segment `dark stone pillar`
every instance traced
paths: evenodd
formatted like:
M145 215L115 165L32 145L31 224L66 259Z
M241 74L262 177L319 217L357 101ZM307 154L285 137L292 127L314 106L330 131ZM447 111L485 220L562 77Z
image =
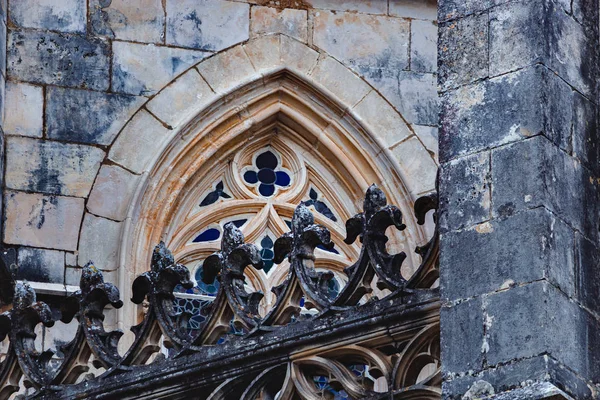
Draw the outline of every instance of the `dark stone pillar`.
M473 398L494 394L499 398L595 398L600 377L600 268L598 264L598 230L599 226L597 100L598 42L598 0L439 0L439 80L441 95L440 164L441 292L444 303L441 318L443 397L449 399Z

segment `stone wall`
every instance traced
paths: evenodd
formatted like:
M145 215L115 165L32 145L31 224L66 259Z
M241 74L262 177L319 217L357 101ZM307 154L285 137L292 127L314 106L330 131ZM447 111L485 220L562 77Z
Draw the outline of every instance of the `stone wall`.
M18 249L18 279L27 279L55 293L63 293L78 285L81 268L90 258L104 271L105 279L118 284L121 237L128 206L150 158L157 156L154 136L144 136L153 128L152 135L170 134L181 119L176 107L199 100L194 95L207 85L202 79L187 83L185 72L198 63L244 42L267 35L282 34L315 50L317 55L339 61L378 93L397 110L409 127L409 132L399 132L390 138L390 147L406 172L427 183L421 189L431 189L437 161L437 132L436 51L437 31L435 2L415 0L336 1L322 0L287 1L155 0L9 0L6 51L7 77L5 123L6 149L4 245ZM224 73L242 76L245 72L234 63ZM306 53L294 53L298 64ZM164 93L162 100L151 103L158 93ZM350 102L357 91L346 96ZM206 90L220 92L218 86Z
M482 396L537 384L541 388L553 386L578 399L597 398L595 383L600 382L598 283L598 167L597 90L598 68L598 3L590 1L467 1L441 0L440 5L439 77L442 98L440 123L441 203L441 231L440 264L443 307L441 327L444 399L460 399L466 391ZM549 394L530 390L528 395L505 398L550 398Z

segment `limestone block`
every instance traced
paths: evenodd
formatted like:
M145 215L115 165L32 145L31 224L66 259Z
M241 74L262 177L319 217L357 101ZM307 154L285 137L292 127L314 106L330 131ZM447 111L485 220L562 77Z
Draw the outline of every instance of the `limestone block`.
M82 268L76 267L71 267L69 266L65 268L65 285L78 286L79 286L82 273Z
M252 36L258 36L273 33L281 33L296 38L301 41L306 42L308 37L307 24L307 10L286 9L280 10L275 8L255 6L251 10L250 30Z
M113 46L113 60L112 87L113 91L138 95L150 96L157 92L178 75L210 54L205 52L159 46L120 42L114 41Z
M25 84L8 82L6 86L5 94L6 104L5 102L4 130L7 135L15 135L35 137L41 137L43 126L43 109L44 103L42 87Z
M219 0L167 0L166 5L167 19L166 23L167 43L173 45L204 50L215 51L221 50L248 39L249 35L249 5L244 3Z
M9 7L10 21L15 25L21 27L67 32L85 33L86 29L86 0L18 0L10 2Z
M443 165L440 172L440 202L445 210L451 209L455 211L441 213L439 223L440 229L443 231L467 228L491 219L491 161L489 152L483 152L457 159ZM456 180L461 182L460 188L453 185Z
M50 250L26 247L21 247L18 251L18 266L17 279L21 279L35 282L56 283L63 284L65 275L65 253L62 251Z
M77 249L77 243L84 207L84 200L80 198L46 195L35 193L27 193L11 191L5 191L5 203L6 215L4 237L4 243L73 251Z
M65 264L68 266L73 266L77 265L77 253L75 252L66 252L65 255Z
M363 121L371 130L374 135L381 140L384 146L388 147L408 137L411 133L406 124L397 111L392 108L377 92L372 91L354 107L353 111L357 113Z
M258 76L251 63L248 57L241 46L237 46L216 55L198 65L198 70L212 88L218 93L226 93L241 83L246 82Z
M117 269L118 265L119 248L121 244L120 239L121 227L121 223L102 218L86 213L83 220L79 245L79 250L78 261L81 267L91 260L98 269L108 271Z
M346 67L331 57L327 56L319 61L316 67L312 70L311 75L316 81L330 91L343 103L348 107L352 107L360 101L372 89L364 81L354 74Z
M277 67L281 64L280 43L280 35L271 35L265 36L250 41L246 44L243 47L251 62L257 72L267 71Z
M22 137L8 137L7 141L6 154L6 184L8 188L54 194L81 197L87 197L97 172L105 155L104 151L95 147L40 140Z
M351 13L335 13L327 11L319 11L314 13L314 31L313 36L314 44L323 49L337 59L361 72L362 69L384 65L390 68L401 70L409 68L409 47L410 25L408 20L400 18Z
M89 88L95 90L107 90L109 85L109 60L110 48L105 40L93 38L87 39L77 35L59 34L50 32L30 31L18 31L10 30L8 34L7 57L7 72L8 76L18 80L37 83L73 87Z
M390 0L389 5L389 14L394 16L417 19L421 19L433 21L437 20L437 12L438 8L436 0Z
M6 65L7 51L6 53L7 45L7 27L5 21L0 19L0 40L3 42L0 42L0 69L1 67L4 75L6 70Z
M131 199L135 192L137 184L139 180L139 176L135 175L116 165L104 165L100 170L95 182L87 203L87 208L91 213L117 221L121 221L125 219Z
M281 61L283 65L292 70L299 71L307 76L316 64L319 56L318 52L299 42L286 36L281 36L280 40L281 44Z
M415 20L411 22L411 64L410 69L416 72L437 73L437 39L438 29L436 24L431 21L423 21Z
M376 14L387 14L387 1L383 0L371 0L367 1L361 0L304 0L305 3L309 4L314 8L341 11L349 11Z
M414 131L430 153L436 162L439 160L438 155L438 128L433 126L411 125Z
M170 139L171 135L171 131L164 127L158 120L145 110L140 110L125 127L114 143L109 153L109 159L138 174L144 172L151 160L158 156L158 152L166 141Z
M93 0L89 1L91 30L94 34L106 36L112 38L148 43L158 43L163 41L164 37L163 27L165 19L164 12L161 0L112 0L108 2L100 0Z
M215 97L214 93L205 81L201 77L196 69L191 69L168 86L148 103L147 107L149 111L168 124L173 127L178 126L200 110L211 103Z
M393 148L392 152L398 162L404 178L408 182L408 186L414 196L420 194L433 190L435 186L435 181L437 170L437 166L425 148L417 138L413 136Z
M443 90L459 86L488 76L488 53L489 49L488 36L488 15L471 15L463 19L442 24L439 27L439 47L438 58L440 67L438 71L440 84Z
M144 102L146 98L119 94L111 94L84 90L49 87L47 91L46 104L46 124L47 134L49 138L68 141L105 145L110 145L122 127Z

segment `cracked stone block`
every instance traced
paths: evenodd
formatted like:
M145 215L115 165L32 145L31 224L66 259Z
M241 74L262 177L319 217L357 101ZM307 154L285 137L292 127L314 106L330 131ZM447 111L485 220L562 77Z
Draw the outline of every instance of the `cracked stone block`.
M331 56L352 67L362 74L364 69L384 66L391 69L403 70L409 67L409 47L410 25L408 20L392 17L350 13L335 13L327 11L319 11L314 14L314 29L313 36L314 44L328 52Z
M488 14L470 16L460 20L439 24L439 36L438 55L439 67L438 71L440 87L444 90L466 84L488 76Z
M363 13L378 14L387 14L387 2L384 0L371 0L367 1L361 0L305 0L303 1L316 9L323 9L339 11L347 11Z
M86 0L17 0L9 2L9 7L10 21L15 25L21 27L64 32L82 33L86 33L86 11L87 9Z
M122 40L129 40L146 43L158 43L163 41L164 37L163 26L164 28L165 19L162 0L113 0L109 1L97 0L91 0L89 5L91 29L94 34Z
M512 286L547 278L556 283L568 293L572 293L574 284L574 253L573 232L570 227L542 207L518 213L502 219L493 220L462 230L442 233L440 239L440 265L452 266L451 270L441 268L442 296L450 300L462 299L508 288Z
M394 16L417 19L421 19L433 21L437 20L437 10L438 8L436 0L389 0L389 14Z
M491 219L491 173L490 168L491 164L489 151L460 158L443 165L440 171L440 230L444 231L462 229Z
M349 107L353 107L372 90L364 81L354 74L346 67L332 57L327 57L318 61L316 66L310 73L313 78L336 96L345 104Z
M43 91L42 87L19 83L7 82L5 92L5 114L3 127L6 135L13 135L35 137L42 137L44 104Z
M200 73L215 92L220 93L225 93L240 84L259 77L254 68L248 56L241 46L236 46L228 50L220 53L201 63L197 68Z
M319 56L318 52L310 48L295 40L291 39L286 36L281 36L280 40L281 46L281 63L288 68L307 74L311 71L317 62Z
M167 44L209 51L218 51L249 39L249 5L244 3L216 0L169 0L166 4L167 19L166 24L167 35L166 40Z
M493 151L492 158L493 216L499 218L517 213L522 210L543 206L553 212L589 238L598 237L598 183L587 169L567 154L561 151L542 135L506 146Z
M9 191L5 191L5 205L6 215L4 237L5 243L19 245L73 251L77 249L77 244L84 206L84 199L78 198Z
M272 70L281 65L281 54L280 49L281 35L268 35L250 41L246 44L243 47L251 62L257 72L262 73L266 70Z
M78 252L78 261L81 267L91 260L97 268L103 271L117 270L119 261L118 259L121 243L121 223L102 218L86 213L83 221Z
M63 284L65 275L65 253L62 251L50 250L26 247L21 247L18 251L18 266L17 279L27 280L34 282L54 283Z
M21 137L8 137L6 144L6 186L13 189L80 197L87 197L101 163L105 156L105 152L96 147L40 140Z
M171 131L164 127L158 120L145 110L140 110L125 127L112 146L109 155L109 159L135 173L140 174L148 168L151 161L158 156L161 148L165 142L171 138Z
M107 42L101 39L91 38L87 39L77 35L62 34L38 31L22 31L10 30L8 34L7 57L7 73L9 77L18 80L36 83L72 87L87 88L95 90L107 90L109 85L109 58L110 48Z
M440 22L465 16L479 12L485 11L506 1L507 0L444 0L439 3L438 19Z
M434 159L437 161L439 152L438 147L438 127L434 126L416 125L413 124L412 127L416 134L423 143Z
M46 124L48 138L83 143L110 145L123 126L144 102L146 98L119 94L113 94L83 90L48 87L47 91L46 104Z
M411 22L411 64L410 69L416 72L433 73L437 73L437 41L438 29L436 24L432 21L423 21L415 20Z
M251 8L250 32L252 36L258 36L275 33L281 33L289 36L294 37L303 42L307 41L308 34L307 21L307 10L286 9L280 10L275 8L255 6Z
M113 42L113 58L112 87L113 91L138 95L150 96L156 93L177 76L209 55L207 52L150 45L121 42Z
M118 221L122 221L126 218L128 209L131 199L134 194L139 180L139 176L135 175L116 165L103 165L97 177L87 203L87 209L94 214Z

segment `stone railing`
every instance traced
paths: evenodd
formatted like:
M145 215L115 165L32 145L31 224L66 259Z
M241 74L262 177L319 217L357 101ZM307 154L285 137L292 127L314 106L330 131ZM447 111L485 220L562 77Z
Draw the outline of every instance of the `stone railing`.
M257 247L244 242L244 236L232 223L226 224L220 251L207 258L203 265L205 281L210 282L217 278L221 284L202 330L192 331L188 327L189 314L174 312L175 287L192 287L188 268L177 263L163 242L154 249L151 270L140 275L133 283L133 302L150 304L144 320L133 329L136 339L124 355L119 354L117 346L123 331L104 331L104 308L123 306L118 289L103 279L102 273L90 263L84 267L79 290L63 302L59 320L66 322L77 319L80 325L74 339L61 349L64 357L57 361L49 351L41 353L35 349L36 325L53 326L55 315L47 304L36 300L36 292L26 283L3 284L3 298L10 298L11 308L0 316L0 339L9 338L10 346L0 366L0 398L4 399L19 390L20 382L36 389L31 398L171 398L177 394L192 393L196 398L217 399L368 398L421 399L440 399L441 378L439 364L439 302L437 289L432 289L438 278L438 230L429 242L415 251L422 256L422 263L413 275L405 278L400 272L405 253L390 255L386 250L386 229L392 226L399 230L405 229L399 208L388 204L384 193L374 185L367 190L363 212L346 221L347 243L360 239L362 246L359 259L345 270L349 280L335 298L327 294L327 287L333 273L317 271L314 267L316 246L333 247L328 229L315 223L312 213L302 204L295 209L290 231L275 241L275 262L280 263L287 258L291 267L283 284L272 289L278 298L275 305L262 317L257 310L263 293L245 291L244 269L248 267L263 268ZM418 223L423 224L430 210L436 222L437 194L417 199L414 207ZM223 340L232 325L240 328L244 334ZM382 300L372 296L365 302L375 286L387 295ZM90 370L90 362L100 373L83 376ZM318 311L301 314L302 307ZM161 348L169 350L153 357Z

